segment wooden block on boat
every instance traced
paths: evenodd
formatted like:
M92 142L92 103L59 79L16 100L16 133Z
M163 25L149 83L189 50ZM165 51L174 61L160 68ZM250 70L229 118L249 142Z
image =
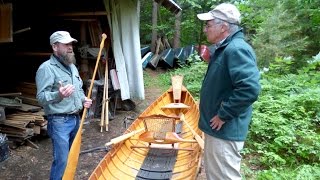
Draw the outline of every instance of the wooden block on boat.
M168 104L164 106L160 107L163 109L180 109L178 108L183 109L187 109L191 107L183 103L171 103L169 104Z
M175 102L180 102L181 98L181 93L183 78L183 76L177 75L173 76L172 77L172 83L173 93L173 97Z

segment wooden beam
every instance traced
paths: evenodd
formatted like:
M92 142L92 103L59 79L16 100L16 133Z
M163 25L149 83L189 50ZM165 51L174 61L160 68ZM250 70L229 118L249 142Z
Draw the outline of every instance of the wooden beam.
M23 94L21 92L17 92L15 93L4 93L0 94L1 97L6 96L19 96Z
M97 11L95 12L78 12L62 13L52 14L52 16L66 17L70 17L85 16L107 16L107 12L103 11Z
M84 22L88 22L97 21L97 19L89 18L81 18L75 19L71 18L67 18L63 20L73 21Z
M17 52L16 55L23 56L49 56L53 53L49 52L51 53L43 52Z

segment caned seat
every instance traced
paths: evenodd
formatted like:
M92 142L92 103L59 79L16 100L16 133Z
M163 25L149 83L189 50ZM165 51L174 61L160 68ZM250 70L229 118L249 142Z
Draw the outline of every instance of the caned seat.
M172 144L174 147L174 143L181 142L196 142L193 140L186 140L182 138L175 132L176 122L176 121L180 119L180 117L166 116L167 115L155 114L157 115L153 115L141 117L139 117L143 120L145 128L145 132L143 133L139 136L139 140L147 142L151 145L151 143L160 144Z
M172 143L172 140L166 139L167 134L175 133L175 129L176 119L173 117L163 115L159 114L155 114L157 115L153 115L142 117L141 117L143 121L145 128L145 132L140 135L139 138L140 139L146 142L153 143L165 144L169 144Z

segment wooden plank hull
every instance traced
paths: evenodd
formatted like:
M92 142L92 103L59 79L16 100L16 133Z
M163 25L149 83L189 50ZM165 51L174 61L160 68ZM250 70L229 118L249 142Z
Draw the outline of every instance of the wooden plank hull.
M148 143L142 141L138 138L141 133L138 133L130 138L114 145L97 166L89 178L91 180L103 180L122 179L120 180L129 179L136 179L140 169L147 155L150 148L131 148L134 146L148 146ZM181 95L181 102L191 108L184 108L180 109L172 108L162 108L164 106L174 102L172 88L170 88L149 106L131 125L124 134L126 134L145 127L140 117L156 114L160 114L174 116L179 116L180 112L184 114L186 123L199 135L201 135L201 131L198 127L199 112L199 108L191 94L185 89ZM179 180L196 179L201 165L202 150L198 143L184 142L182 143L175 143L175 147L178 148L175 162L172 171L172 175L170 179ZM181 133L180 134L183 139L194 140L194 136L186 124L182 123ZM159 164L159 167L164 167L166 164ZM187 151L182 149L192 149Z

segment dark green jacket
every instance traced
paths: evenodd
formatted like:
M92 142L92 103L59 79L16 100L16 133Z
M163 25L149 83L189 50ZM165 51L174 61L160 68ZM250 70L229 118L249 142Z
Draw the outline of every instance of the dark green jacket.
M241 29L225 39L212 55L208 67L202 86L200 94L200 113L199 128L208 135L227 140L240 141L245 141L248 132L248 128L252 117L252 104L257 100L261 87L259 83L260 75L256 63L256 57L254 51L250 45L244 40L244 36ZM225 123L219 131L213 130L210 126L210 120L217 114Z

